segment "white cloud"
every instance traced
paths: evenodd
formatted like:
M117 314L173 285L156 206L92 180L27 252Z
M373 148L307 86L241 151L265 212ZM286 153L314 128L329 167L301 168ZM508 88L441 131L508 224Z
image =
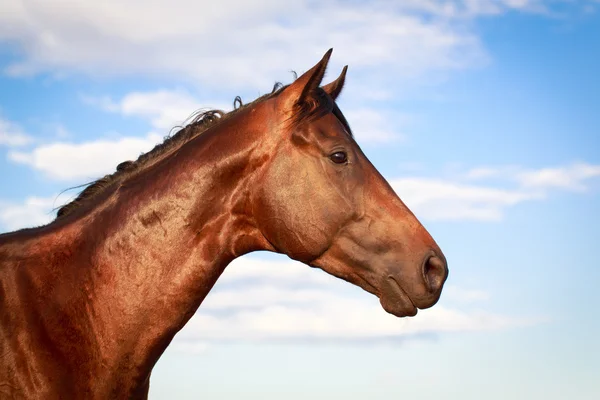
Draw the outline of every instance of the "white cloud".
M546 12L547 8L543 0L462 0L451 2L459 7L456 8L455 16L471 17L490 15L496 15L510 10L517 11L524 11L540 13Z
M470 185L438 179L422 178L404 178L391 181L391 185L408 207L420 218L432 220L471 220L496 221L501 219L506 208L528 200L540 199L544 197L542 193L507 190L484 186Z
M584 163L576 163L571 165L533 170L512 166L473 168L454 180L450 179L426 178L416 177L396 179L390 182L394 189L407 205L420 218L434 220L466 220L497 221L502 219L507 209L522 202L546 199L554 190L586 191L592 179L600 176L600 166ZM491 183L463 183L461 178L471 181L493 180L509 182L514 187L507 189Z
M262 88L285 76L290 68L306 69L329 47L334 47L339 57L335 63L348 63L356 71L369 71L370 76L413 77L427 71L469 67L484 60L485 56L477 37L466 29L464 23L452 23L455 16L483 14L472 10L471 1L451 6L442 1L396 3L384 1L366 3L330 1L316 2L305 0L290 3L271 0L248 2L225 0L206 5L202 2L187 0L177 2L136 0L126 2L111 0L82 4L67 0L44 1L38 0L7 0L0 3L0 40L18 46L23 56L20 60L6 67L5 72L15 76L47 71L59 73L71 72L99 75L143 74L172 76L214 87ZM498 6L497 10L505 10L507 6Z
M212 341L219 341L335 339L355 340L370 339L410 338L416 335L446 332L459 332L501 329L537 323L538 319L515 318L495 314L480 310L472 311L459 310L437 305L428 310L421 310L415 318L399 319L383 311L377 298L356 288L351 287L346 283L300 263L291 261L263 261L245 257L236 260L228 267L216 286L203 303L199 311L177 337L175 343L181 343L184 348L198 341L204 345ZM480 300L488 297L485 292L472 290L464 291L454 287L452 297L470 301Z
M41 145L29 152L17 151L11 151L8 156L11 161L28 165L46 174L52 178L60 180L92 180L113 172L119 163L126 160L136 160L141 153L151 150L153 146L163 141L162 137L154 133L150 133L145 137L140 138L134 137L124 137L112 140L103 139L77 144L65 142Z
M29 144L33 142L33 138L23 132L21 128L16 124L10 121L0 118L0 146L5 145L3 146L14 147L21 146Z
M23 203L19 204L12 202L0 201L0 232L5 231L13 231L18 229L34 227L46 224L53 220L55 216L54 209L64 204L69 200L71 196L65 193L65 194L47 197L28 197Z
M335 281L336 278L318 271L311 273L307 273L306 268L297 268L300 264L290 260L286 262L278 261L266 261L248 257L244 257L243 259L237 260L231 265L240 265L232 268L228 267L227 272L222 275L219 279L220 285L234 283L240 281L252 281L262 283L266 280L269 282L276 282L284 286L303 286L325 285Z
M231 106L207 102L202 103L186 91L176 90L157 90L159 91L139 92L133 92L126 95L117 102L107 97L98 98L88 97L84 97L85 102L98 106L106 111L119 113L126 116L135 116L143 118L149 121L154 128L167 131L175 126L181 125L191 114L200 109L204 108L228 110Z
M550 168L545 168L537 170L527 170L517 173L515 178L523 188L555 189L562 189L578 191L585 191L587 188L586 184L589 179L600 176L600 165L593 165L585 163L576 163L569 166Z
M541 190L560 189L575 191L583 191L587 190L587 184L589 180L600 176L600 166L582 162L577 162L569 165L554 167L548 167L537 169L527 169L516 166L479 167L468 170L464 175L465 179L470 180L479 180L488 178L492 178L499 181L507 181L516 183L521 188L525 190L537 189Z
M480 16L484 16L495 15L512 10L516 10L532 12L544 12L546 8L544 0L404 0L401 5L406 8L427 13L438 17L455 18L472 18Z
M309 307L288 306L276 304L263 308L246 310L220 315L203 313L202 309L190 322L180 336L185 339L196 338L202 341L292 339L378 339L394 337L400 339L422 334L428 334L445 332L495 330L531 323L526 321L485 312L465 312L449 309L439 306L423 311L414 319L399 319L384 312L378 304L367 305L365 301L360 301L338 298L324 303L316 303Z

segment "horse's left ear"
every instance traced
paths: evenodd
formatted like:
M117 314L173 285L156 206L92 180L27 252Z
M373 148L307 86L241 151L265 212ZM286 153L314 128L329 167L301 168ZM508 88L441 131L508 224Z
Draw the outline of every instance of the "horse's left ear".
M335 80L327 85L323 86L323 90L331 96L334 101L338 97L342 90L345 82L345 78L348 67L349 66L345 65L339 77Z
M298 78L283 91L280 96L284 109L288 110L292 110L296 104L300 104L308 97L311 92L318 88L323 78L330 57L332 53L333 49L329 49L318 63L313 67Z

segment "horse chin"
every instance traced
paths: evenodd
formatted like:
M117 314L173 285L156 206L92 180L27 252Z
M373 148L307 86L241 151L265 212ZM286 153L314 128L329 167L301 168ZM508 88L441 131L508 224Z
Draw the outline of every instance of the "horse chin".
M418 309L413 303L411 299L392 276L389 276L382 280L380 299L380 303L385 311L398 317L416 316Z

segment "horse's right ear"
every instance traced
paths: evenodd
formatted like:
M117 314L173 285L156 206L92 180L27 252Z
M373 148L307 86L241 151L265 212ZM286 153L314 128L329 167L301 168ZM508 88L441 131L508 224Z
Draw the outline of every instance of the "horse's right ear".
M302 75L286 88L280 95L282 107L287 112L292 112L296 105L302 103L312 91L319 87L325 73L326 68L333 49L329 49L318 63L313 67Z

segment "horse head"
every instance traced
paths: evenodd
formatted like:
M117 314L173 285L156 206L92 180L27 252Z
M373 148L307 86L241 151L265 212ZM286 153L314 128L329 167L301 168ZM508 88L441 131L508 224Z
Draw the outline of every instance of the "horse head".
M276 251L350 282L379 297L381 304L386 311L400 317L416 315L418 309L429 308L437 302L448 274L446 259L435 241L364 154L353 137L347 122L335 102L344 85L346 66L339 78L327 85L320 87L331 53L330 49L321 61L264 104L266 108L262 112L271 114L267 118L259 109L257 117L263 117L269 133L263 143L273 150L271 158L264 162L259 183L255 189L251 202L256 225L264 237Z

